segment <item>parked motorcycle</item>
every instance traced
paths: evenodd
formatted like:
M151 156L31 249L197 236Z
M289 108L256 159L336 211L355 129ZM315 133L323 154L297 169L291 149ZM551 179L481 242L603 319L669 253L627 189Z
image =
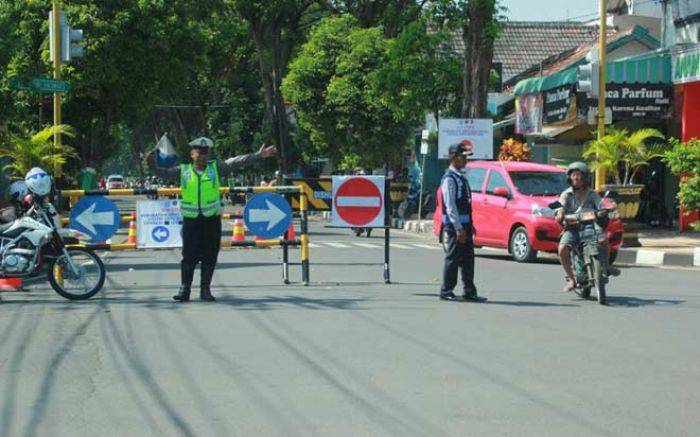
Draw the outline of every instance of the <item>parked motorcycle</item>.
M61 229L55 209L48 199L51 189L51 177L40 168L34 168L27 174L25 181L27 185L28 193L22 200L25 211L23 215L11 222L0 226L0 277L27 277L37 275L44 265L48 265L48 279L52 287L59 295L72 300L87 299L95 295L103 286L106 275L105 267L98 255L90 249L77 247L67 247L64 237L76 240L88 238L84 233L69 229Z
M596 230L596 223L603 224L608 220L610 212L615 209L603 209L595 210L585 209L573 214L564 215L565 226L578 229L579 235L579 243L572 248L571 253L572 265L574 272L576 284L575 292L584 298L590 298L592 288L596 289L598 302L602 305L606 304L606 285L610 279L607 274L608 261L602 244L605 240L605 233Z

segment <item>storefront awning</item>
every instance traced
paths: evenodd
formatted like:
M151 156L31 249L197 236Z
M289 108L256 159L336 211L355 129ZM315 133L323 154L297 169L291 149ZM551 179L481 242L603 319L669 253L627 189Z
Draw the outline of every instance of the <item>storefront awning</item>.
M670 54L666 53L651 52L651 53L619 60L607 63L606 78L606 83L629 84L637 83L648 84L670 84L672 76L672 67Z
M667 84L671 83L672 75L672 65L670 55L663 53L652 52L650 53L606 63L606 83L622 83ZM539 78L526 79L517 83L514 89L514 95L538 93L567 85L574 85L577 81L578 66L574 66L551 75Z
M577 67L573 67L553 74L548 76L537 78L526 79L517 83L514 89L514 94L516 95L537 93L562 86L576 83L577 79Z

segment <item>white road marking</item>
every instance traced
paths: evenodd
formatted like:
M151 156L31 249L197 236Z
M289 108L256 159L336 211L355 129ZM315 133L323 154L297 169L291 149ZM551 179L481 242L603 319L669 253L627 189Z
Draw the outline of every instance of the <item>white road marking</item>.
M332 242L321 242L324 244L331 247L338 248L350 248L351 246L342 243Z

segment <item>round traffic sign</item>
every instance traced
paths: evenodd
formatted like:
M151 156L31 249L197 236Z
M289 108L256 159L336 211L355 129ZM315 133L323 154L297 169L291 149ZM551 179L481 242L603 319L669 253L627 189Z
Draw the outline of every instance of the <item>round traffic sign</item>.
M333 200L335 211L343 221L352 225L360 227L364 226L370 223L378 217L382 210L383 204L382 194L379 188L371 181L365 178L355 177L347 180L337 189L336 194Z

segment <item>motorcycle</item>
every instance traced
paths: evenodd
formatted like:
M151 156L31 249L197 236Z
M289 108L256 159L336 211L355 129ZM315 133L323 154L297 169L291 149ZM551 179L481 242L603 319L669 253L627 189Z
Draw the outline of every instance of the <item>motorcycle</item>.
M11 222L0 226L0 277L26 277L37 276L44 265L48 265L48 279L51 286L58 294L67 299L74 300L88 299L101 290L106 277L106 271L104 265L98 255L90 249L78 247L67 247L66 240L71 239L75 241L86 239L86 235L78 231L60 228L55 209L45 196L39 196L31 192L23 200L25 213Z
M355 234L356 237L360 237L363 233L366 233L366 238L370 238L371 232L372 232L372 228L353 227L351 229Z
M602 246L606 234L597 232L596 223L606 222L612 209L603 209L595 210L585 209L573 214L568 214L564 216L565 225L570 228L576 228L579 232L579 242L571 249L571 257L576 285L575 292L583 298L590 298L592 288L596 289L598 302L602 305L606 305L606 285L610 279L607 275L608 260L606 258L606 252Z

